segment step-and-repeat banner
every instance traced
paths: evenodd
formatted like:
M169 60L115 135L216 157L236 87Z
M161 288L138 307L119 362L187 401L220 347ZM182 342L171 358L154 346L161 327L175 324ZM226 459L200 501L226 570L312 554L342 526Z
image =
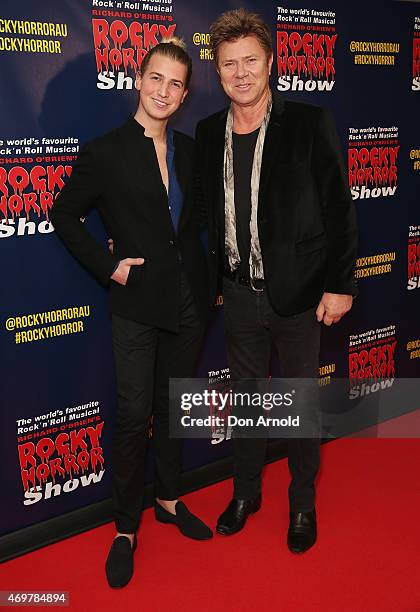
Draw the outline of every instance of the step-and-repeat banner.
M397 377L417 377L419 370L420 221L419 202L420 152L420 5L390 0L349 3L319 0L293 0L289 2L213 0L152 0L141 2L119 0L3 1L0 10L0 244L3 275L0 328L1 354L0 481L3 494L0 536L110 497L111 442L116 402L107 294L68 253L57 238L48 213L69 175L82 143L123 123L138 105L133 76L148 50L164 36L174 33L183 37L193 58L193 77L189 97L173 124L193 136L197 120L226 106L209 49L208 26L223 10L245 6L263 15L272 30L275 53L272 88L285 96L329 107L335 117L348 169L348 180L360 223L360 247L356 270L360 293L352 310L339 325L324 330L319 384L326 387L336 378L349 378L350 392L345 399L349 404L370 393L388 393ZM229 376L224 352L222 307L210 331L197 374L214 383ZM225 432L214 431L213 440L189 440L184 447L186 471L214 462L232 452ZM106 248L106 237L98 217L94 213L85 220L89 229ZM348 410L345 401L337 409Z

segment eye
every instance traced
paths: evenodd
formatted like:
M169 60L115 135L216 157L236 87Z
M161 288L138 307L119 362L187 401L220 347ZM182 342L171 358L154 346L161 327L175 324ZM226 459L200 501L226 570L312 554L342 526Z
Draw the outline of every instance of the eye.
M249 58L248 61L248 63L253 64L256 62L256 58Z
M176 88L181 89L182 86L181 83L177 82L173 82L172 85Z

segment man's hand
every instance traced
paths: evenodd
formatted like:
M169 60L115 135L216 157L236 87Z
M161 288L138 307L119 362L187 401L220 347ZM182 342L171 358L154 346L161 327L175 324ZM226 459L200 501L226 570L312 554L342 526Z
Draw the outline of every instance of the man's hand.
M143 265L145 260L142 258L127 258L122 260L121 260L117 268L113 274L112 273L111 279L120 284L124 286L126 285L129 273L131 266L136 265Z
M322 297L317 309L316 314L318 322L323 321L325 325L329 326L334 323L336 323L351 309L353 298L351 295L346 295L330 293L325 292Z

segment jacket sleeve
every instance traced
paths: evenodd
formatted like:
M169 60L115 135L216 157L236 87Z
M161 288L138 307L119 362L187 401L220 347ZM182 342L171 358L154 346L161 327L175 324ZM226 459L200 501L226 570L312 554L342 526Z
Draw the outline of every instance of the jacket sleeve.
M55 202L50 214L51 221L58 235L75 258L85 267L104 285L108 285L112 275L118 263L118 259L98 243L87 230L80 218L85 216L94 206L102 191L102 187L93 151L93 144L88 144L81 150L70 177Z
M354 277L354 271L357 254L358 233L355 207L351 197L344 164L341 152L341 146L331 114L327 109L322 108L314 137L312 153L312 165L321 204L323 218L328 240L328 266L325 292L357 296L357 283Z

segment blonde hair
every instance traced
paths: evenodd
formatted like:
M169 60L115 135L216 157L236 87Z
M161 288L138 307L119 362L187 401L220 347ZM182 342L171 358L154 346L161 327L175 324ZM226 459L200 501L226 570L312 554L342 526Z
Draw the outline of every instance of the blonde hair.
M182 49L186 52L187 52L187 47L183 39L179 37L175 36L170 36L172 37L161 38L163 39L159 42L162 44L168 44L170 43L180 47Z

